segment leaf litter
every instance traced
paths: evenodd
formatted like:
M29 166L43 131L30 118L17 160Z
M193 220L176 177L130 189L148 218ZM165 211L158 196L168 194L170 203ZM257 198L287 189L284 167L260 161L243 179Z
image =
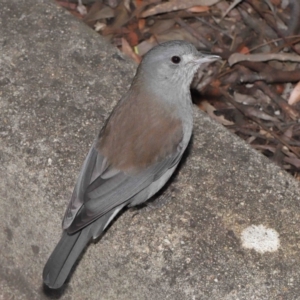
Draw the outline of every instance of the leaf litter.
M200 51L216 54L222 57L222 61L212 65L203 73L196 75L192 84L192 94L194 102L213 119L227 128L295 177L300 181L300 0L237 0L233 1L221 0L171 0L167 1L157 0L57 0L55 1L95 30L137 63L139 63L143 55L153 47L162 42L177 39L189 41Z

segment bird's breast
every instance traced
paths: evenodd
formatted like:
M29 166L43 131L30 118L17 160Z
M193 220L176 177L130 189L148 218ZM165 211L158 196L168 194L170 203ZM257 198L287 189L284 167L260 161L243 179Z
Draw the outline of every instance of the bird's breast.
M192 124L191 116L187 115L188 111L183 114L178 113L178 107L156 101L152 99L147 99L143 98L138 101L123 101L113 112L105 126L102 130L99 139L97 147L101 154L105 156L113 167L125 171L144 169L175 153L181 143L187 144L191 134Z

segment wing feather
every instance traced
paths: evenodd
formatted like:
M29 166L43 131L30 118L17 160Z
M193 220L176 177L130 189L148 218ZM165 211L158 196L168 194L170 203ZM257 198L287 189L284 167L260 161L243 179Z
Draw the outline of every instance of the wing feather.
M73 233L83 228L119 205L129 205L132 201L140 203L147 200L149 196L149 192L145 192L145 189L151 190L152 195L170 178L166 178L158 186L156 182L165 174L167 170L172 168L177 165L182 155L182 147L178 146L178 151L170 155L165 159L146 169L137 173L133 174L107 167L103 167L102 163L96 163L105 161L105 159L93 146L88 155L84 163L73 193L71 200L67 209L63 223L64 227L69 233ZM94 181L87 185L87 178L92 178L91 174L95 173L97 167L102 169L102 174L97 177Z

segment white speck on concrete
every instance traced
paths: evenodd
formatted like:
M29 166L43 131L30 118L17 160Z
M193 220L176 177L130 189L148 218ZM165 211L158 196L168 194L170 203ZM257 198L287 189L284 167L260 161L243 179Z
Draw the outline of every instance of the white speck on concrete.
M252 249L260 253L271 252L277 251L280 245L279 235L278 232L273 229L269 228L267 228L263 225L255 226L256 225L251 225L242 231L241 238L242 242L242 246L245 248Z
M52 165L52 160L53 159L49 158L48 159L47 165L50 166Z

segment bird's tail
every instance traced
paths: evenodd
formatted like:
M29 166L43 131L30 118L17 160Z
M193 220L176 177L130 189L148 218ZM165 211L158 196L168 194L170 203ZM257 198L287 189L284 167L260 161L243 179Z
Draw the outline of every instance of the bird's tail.
M48 260L44 268L43 273L43 280L45 284L49 287L53 289L57 289L61 287L64 283L72 267L79 256L91 238L90 234L86 234L86 229L90 228L84 228L84 229L71 235L69 235L65 230L59 242L51 255Z
M92 238L94 239L100 236L103 231L116 215L125 205L123 204L109 212L92 223L79 231L73 234L69 234L65 230L59 242L51 255L48 260L44 268L43 273L43 280L45 284L49 287L53 289L57 289L61 287L64 283L68 276L74 264L81 253L87 244Z

